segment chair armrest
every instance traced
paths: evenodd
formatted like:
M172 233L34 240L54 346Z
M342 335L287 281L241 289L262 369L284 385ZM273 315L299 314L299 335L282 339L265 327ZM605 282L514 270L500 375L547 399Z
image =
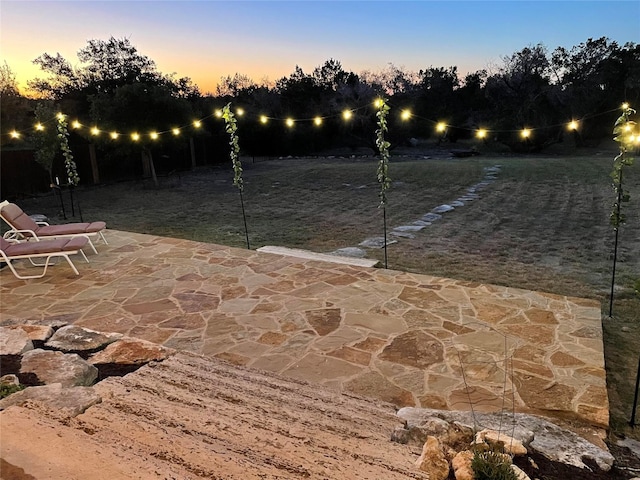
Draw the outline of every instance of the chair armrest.
M51 225L47 222L43 221L39 221L35 223L39 226L49 226Z
M41 241L33 230L21 230L11 229L6 232L2 237L6 240L10 240L12 239L18 242L20 241L19 236L25 238L32 238L37 241ZM32 236L30 237L24 237L26 236L21 234L28 233Z

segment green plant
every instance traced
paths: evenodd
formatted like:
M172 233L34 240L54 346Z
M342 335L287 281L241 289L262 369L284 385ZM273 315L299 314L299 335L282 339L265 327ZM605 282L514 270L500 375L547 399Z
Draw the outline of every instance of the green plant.
M388 175L389 157L389 149L391 145L385 138L388 128L386 118L390 109L385 99L381 98L375 101L375 105L378 109L376 115L378 128L376 131L376 145L379 151L380 158L377 169L377 179L380 184L380 189L379 196L380 200L379 207L383 209L384 247L384 259L385 268L388 268L387 247L387 235L386 206L387 200L386 193L391 185L391 180Z
M229 143L230 147L230 156L234 173L233 185L238 188L240 197L245 233L247 249L250 249L250 245L243 196L244 185L242 175L243 170L239 154L240 150L237 133L237 122L231 108L231 103L229 103L223 107L221 116L225 121L225 130L230 135L230 139Z
M471 463L471 467L474 473L474 480L518 480L517 476L511 467L511 463L507 456L499 452L491 450L483 451L476 450Z
M74 186L78 185L80 179L77 170L75 162L73 159L73 155L69 146L68 139L69 134L68 132L66 118L64 114L58 113L56 117L58 121L57 125L58 137L60 141L60 145L65 161L65 166L69 184Z
M625 216L621 211L622 202L629 202L630 198L630 194L625 188L623 182L623 168L633 165L634 158L627 153L634 148L633 144L635 138L634 131L636 123L629 118L637 112L627 104L623 104L623 114L615 122L613 131L614 139L619 145L619 153L614 159L614 166L611 176L613 180L613 186L616 193L616 199L613 210L610 216L610 222L614 229L615 235L611 288L609 306L609 317L612 317L618 246L619 229L621 225L625 223Z
M0 385L0 399L7 397L12 394L22 390L26 387L23 385L17 385L11 384L9 385Z

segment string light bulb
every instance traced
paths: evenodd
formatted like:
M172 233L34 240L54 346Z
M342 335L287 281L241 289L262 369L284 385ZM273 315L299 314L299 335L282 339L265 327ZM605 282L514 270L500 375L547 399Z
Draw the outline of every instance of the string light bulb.
M223 114L222 111L223 110L217 109L214 111L214 115L218 118L221 118Z
M20 133L15 130L14 130L10 132L10 134L11 138L18 139L20 138Z
M486 138L487 134L488 133L486 129L482 129L482 128L477 130L476 135L477 138L482 139Z
M35 129L38 131L44 131L44 126L40 123L38 123L35 125Z
M350 110L344 110L342 114L344 120L349 120L352 118L353 114L354 113Z
M137 133L132 133L131 135L131 139L134 141L139 141L140 139L140 135Z
M578 126L579 126L578 122L576 120L572 120L568 125L568 129L574 131L578 130Z
M178 128L174 128L172 129L172 133L175 137L176 136L180 135L180 129Z
M61 112L59 112L56 114L56 118L60 121L64 120L66 116Z
M82 124L77 120L76 120L72 122L72 128L77 129L81 128L82 126Z
M383 104L385 102L381 99L379 98L374 101L374 106L379 109Z
M91 128L90 133L94 136L95 136L99 135L100 131L97 127L95 127L95 126Z
M159 134L156 132L154 131L150 133L150 138L153 140L157 140L159 138Z
M313 121L314 123L314 125L319 126L323 123L323 119L319 116L316 116Z
M531 133L530 129L526 128L525 128L521 130L521 135L523 139L526 139L530 137Z
M262 124L266 124L268 121L268 117L264 115L261 115L260 117L260 121Z
M201 125L202 125L200 120L196 120L193 122L193 126L197 129L201 127Z
M239 108L235 110L237 111L236 112L237 116L243 116L245 112L243 108Z
M439 122L436 126L436 130L441 133L445 131L447 126L444 122Z
M631 107L630 106L628 102L624 102L621 106L621 107L623 110L627 110Z
M110 133L110 138L114 140L117 140L119 136L118 132L114 131Z
M294 125L294 120L291 118L287 118L285 122L286 126L289 127L293 127Z
M405 121L410 119L412 114L411 115L411 111L408 109L404 109L401 113L401 119Z

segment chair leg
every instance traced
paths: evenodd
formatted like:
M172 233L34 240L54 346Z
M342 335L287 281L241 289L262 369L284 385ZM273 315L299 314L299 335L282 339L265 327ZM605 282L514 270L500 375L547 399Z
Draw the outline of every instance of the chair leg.
M100 231L99 234L102 239L104 243L108 245L108 242L107 242L105 237L102 231Z
M90 263L86 255L82 249L79 250L79 251L82 255L87 263Z
M88 236L85 236L86 239L87 237L88 243L88 244L91 248L95 254L99 254L98 253L94 245L91 240Z
M69 256L70 255L66 254L61 255L66 259L72 269L75 273L77 275L79 275L79 273L77 269L69 257ZM82 252L82 250L79 251ZM83 254L84 256L84 251ZM86 260L86 255L85 258Z

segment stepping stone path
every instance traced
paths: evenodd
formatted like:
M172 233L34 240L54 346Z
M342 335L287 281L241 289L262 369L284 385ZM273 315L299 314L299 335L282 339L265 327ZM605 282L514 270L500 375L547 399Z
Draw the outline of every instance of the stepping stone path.
M408 225L403 225L393 228L389 235L395 238L415 238L415 234L424 228L441 219L443 214L454 211L457 208L465 207L466 203L474 201L480 198L479 192L487 187L497 179L502 167L501 165L496 165L484 168L485 175L481 181L467 188L466 193L451 202L437 206L417 220ZM362 249L354 247L346 247L330 253L331 255L346 256L352 256L358 258L363 258L366 254ZM359 247L372 248L384 248L385 244L384 237L373 237L366 239L359 244ZM391 240L387 239L387 246L398 242L395 239Z

